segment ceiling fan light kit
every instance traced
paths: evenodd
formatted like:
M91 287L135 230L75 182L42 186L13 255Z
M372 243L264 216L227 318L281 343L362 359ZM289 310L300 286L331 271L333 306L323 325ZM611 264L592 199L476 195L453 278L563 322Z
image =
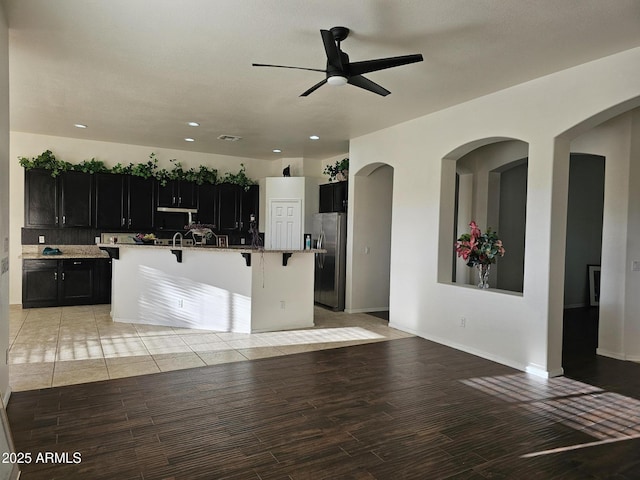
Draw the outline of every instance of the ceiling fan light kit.
M325 73L325 78L304 92L299 96L307 96L325 84L336 86L350 84L377 94L383 96L390 94L388 90L363 76L363 74L404 65L423 61L422 54L416 54L376 59L351 63L347 54L341 50L340 43L349 36L349 28L337 26L327 30L320 30L327 60L325 70L301 67L253 63L252 66L265 67L286 68L313 71Z

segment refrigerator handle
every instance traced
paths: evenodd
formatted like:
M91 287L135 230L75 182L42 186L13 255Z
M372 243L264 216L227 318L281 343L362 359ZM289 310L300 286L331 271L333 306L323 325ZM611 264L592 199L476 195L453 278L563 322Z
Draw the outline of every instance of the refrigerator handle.
M323 268L324 266L324 254L320 252L316 254L317 262L317 264L319 268ZM322 230L321 232L318 239L317 246L318 249L322 249L322 248L324 233Z

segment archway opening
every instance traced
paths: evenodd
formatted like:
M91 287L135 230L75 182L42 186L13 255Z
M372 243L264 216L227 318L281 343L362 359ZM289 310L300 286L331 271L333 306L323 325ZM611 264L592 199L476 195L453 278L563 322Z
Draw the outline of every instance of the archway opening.
M387 164L375 163L364 167L352 176L353 188L349 207L352 220L352 232L350 232L351 254L347 267L350 280L347 284L346 310L350 313L373 313L388 320L391 265L393 184L394 168Z

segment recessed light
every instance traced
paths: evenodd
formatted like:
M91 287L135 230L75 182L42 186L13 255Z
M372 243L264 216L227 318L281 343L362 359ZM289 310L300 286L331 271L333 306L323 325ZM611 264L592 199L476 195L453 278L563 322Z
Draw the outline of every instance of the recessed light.
M192 127L197 127L201 125L197 122L190 121L192 122L188 122L188 125Z
M185 141L189 142L193 142L196 140L193 138L188 137L184 139Z
M273 153L280 153L283 151L280 149L273 149Z
M312 140L319 140L320 137L316 135L311 135L309 138Z
M73 125L77 128L86 129L87 127L87 125L81 124L75 124Z

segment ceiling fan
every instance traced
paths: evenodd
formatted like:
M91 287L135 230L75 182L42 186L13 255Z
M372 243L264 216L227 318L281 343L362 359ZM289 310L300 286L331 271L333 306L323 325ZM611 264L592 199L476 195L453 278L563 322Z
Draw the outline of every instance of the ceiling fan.
M388 90L363 76L363 74L417 62L423 61L423 56L419 54L383 58L357 62L350 62L347 54L340 49L341 42L347 38L350 32L348 28L339 26L326 30L320 30L327 59L326 70L301 67L253 63L252 66L298 69L326 73L326 78L316 84L304 92L300 96L307 96L326 83L333 85L343 85L347 83L383 96L390 94Z

